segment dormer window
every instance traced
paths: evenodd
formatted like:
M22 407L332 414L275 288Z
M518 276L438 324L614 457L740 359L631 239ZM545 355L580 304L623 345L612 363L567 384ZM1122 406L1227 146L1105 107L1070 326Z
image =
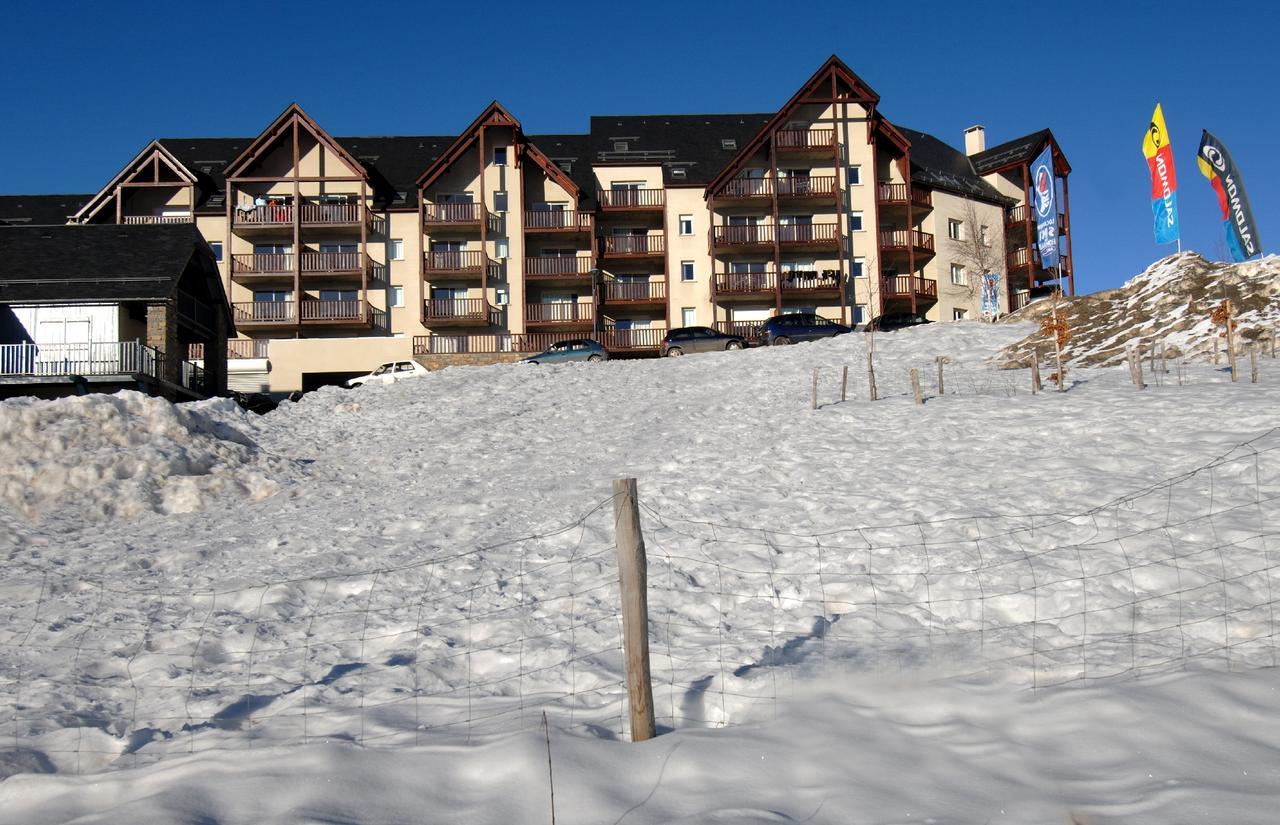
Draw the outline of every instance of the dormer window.
M675 180L682 180L687 179L687 171L683 168L676 168L671 170L671 177Z
M736 139L721 139L721 146L723 150L737 150L737 143Z
M629 152L629 142L625 141L614 141L613 146L615 152Z

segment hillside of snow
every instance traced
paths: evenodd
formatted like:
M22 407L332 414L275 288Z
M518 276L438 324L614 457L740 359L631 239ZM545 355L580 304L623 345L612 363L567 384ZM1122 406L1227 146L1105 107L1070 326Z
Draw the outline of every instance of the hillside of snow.
M1245 352L1252 348L1269 355L1273 338L1280 330L1280 256L1274 255L1247 262L1227 264L1210 262L1191 251L1161 259L1117 289L1063 299L1062 306L1072 334L1062 357L1078 365L1109 366L1124 363L1129 348L1140 345L1146 353L1154 346L1164 345L1167 359L1212 362L1215 337L1222 364L1226 361L1222 327L1214 325L1209 312L1228 298L1233 302L1238 330L1238 351ZM1037 331L1001 352L1003 363L1024 367L1033 349L1043 358L1053 352L1052 340ZM1011 323L1039 322L1052 311L1051 301L1041 300L1008 317Z
M1279 799L1275 499L1280 496L1280 362L1263 359L1261 384L1232 383L1220 368L1200 363L1136 391L1124 369L1079 367L1067 392L1030 393L1027 370L997 368L998 353L1034 332L1031 324L958 323L788 347L605 364L453 368L394 385L322 390L259 418L218 400L174 409L136 395L0 403L0 430L21 446L0 475L0 777L0 823L249 823L463 821L486 825L548 818L547 748L551 737L558 821L746 823L1075 822L1268 821ZM650 639L658 739L632 746L626 719L610 482L637 477L649 563ZM873 344L878 401L868 401L867 344ZM921 376L927 403L913 404L910 370Z

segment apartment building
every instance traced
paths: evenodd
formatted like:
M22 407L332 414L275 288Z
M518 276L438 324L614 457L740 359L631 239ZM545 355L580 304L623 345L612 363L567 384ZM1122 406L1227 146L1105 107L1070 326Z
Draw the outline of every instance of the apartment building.
M217 253L239 338L228 342L231 387L289 392L333 382L386 361L414 357L431 367L512 360L568 337L597 337L616 358L655 355L668 328L698 324L748 333L774 313L805 310L855 325L885 313L916 312L938 322L980 316L982 272L999 274L999 312L1016 309L1053 283L1073 292L1066 160L1047 129L987 149L981 126L966 131L963 151L885 118L875 92L834 55L777 111L745 114L592 115L587 134L526 135L517 117L494 101L457 136L334 137L293 104L254 138L155 139L94 196L59 196L61 203L83 203L67 220L78 223L194 223ZM1051 146L1062 192L1063 269L1053 273L1040 266L1027 202L1029 164L1046 145ZM16 200L0 198L0 221L22 221ZM48 214L53 202L46 200L29 210Z

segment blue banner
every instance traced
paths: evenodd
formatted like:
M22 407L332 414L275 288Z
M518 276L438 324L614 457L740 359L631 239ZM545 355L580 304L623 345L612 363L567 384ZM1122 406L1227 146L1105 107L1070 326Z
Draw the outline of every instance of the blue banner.
M1056 202L1056 181L1053 169L1051 146L1047 146L1044 150L1034 161L1031 168L1032 193L1037 223L1037 244L1040 253L1041 265L1044 269L1051 269L1058 264L1058 226Z
M988 272L983 275L982 304L982 312L985 317L994 318L999 314L998 297L999 274Z

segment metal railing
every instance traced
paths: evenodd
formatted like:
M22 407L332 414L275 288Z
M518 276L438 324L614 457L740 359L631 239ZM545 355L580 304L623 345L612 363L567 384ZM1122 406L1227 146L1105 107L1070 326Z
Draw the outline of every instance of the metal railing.
M774 239L774 226L766 224L753 224L749 225L718 225L713 227L713 242L718 245L761 245L772 244Z
M526 277L532 278L547 277L586 276L590 274L593 262L591 256L529 256L524 258L524 270Z
M905 249L911 246L921 250L934 251L934 235L918 230L881 230L879 234L879 244L883 248Z
M887 275L881 277L881 296L887 298L916 296L932 298L937 298L937 280L905 275Z
M772 196L774 179L759 177L740 177L727 181L719 194L720 197L737 198L766 198Z
M832 223L813 223L811 224L786 224L777 226L779 244L835 243L838 236L838 224Z
M914 205L924 207L932 207L932 198L929 190L901 183L877 182L877 201L886 204L897 204L910 202Z
M491 262L485 252L478 251L429 251L424 254L424 271L429 273L436 272L474 273L479 274Z
M294 305L293 301L279 302L237 302L232 305L234 322L238 324L245 323L288 323L294 321Z
M778 197L834 197L836 190L836 176L804 176L781 177L777 182Z
M227 343L227 359L264 359L268 357L269 339L229 339ZM201 343L193 343L188 345L188 360L196 361L205 360L205 345Z
M324 202L304 202L301 207L300 215L301 223L306 224L358 224L362 222L364 215L364 207L358 203Z
M602 287L602 297L604 301L631 302L664 301L667 296L666 281L615 281L611 280L605 282Z
M783 129L775 132L775 147L781 151L814 150L834 147L835 141L835 129Z
M772 292L776 285L776 275L772 269L761 272L723 272L715 274L715 288L718 294L736 294L767 292Z
M548 303L526 304L525 309L526 323L574 323L591 322L594 318L594 305L589 302L564 302L562 303Z
M662 209L665 205L665 189L645 189L603 189L597 190L597 196L602 209Z
M591 231L593 227L593 217L591 213L574 210L525 210L524 215L524 228L528 231Z
M487 212L483 204L471 202L461 202L459 203L429 203L424 205L424 223L431 224L476 223L484 221L487 216Z
M645 235L607 235L603 237L604 253L608 255L655 255L666 254L665 234L659 233L650 233Z
M127 374L140 374L157 377L157 363L163 358L159 351L137 341L37 345L33 343L0 344L0 376L93 376Z
M123 216L123 224L128 225L182 224L192 223L194 219L190 213L185 215L127 215Z
M480 322L488 322L490 314L490 307L485 299L477 298L444 298L425 300L425 316L428 322L446 320L464 320Z

